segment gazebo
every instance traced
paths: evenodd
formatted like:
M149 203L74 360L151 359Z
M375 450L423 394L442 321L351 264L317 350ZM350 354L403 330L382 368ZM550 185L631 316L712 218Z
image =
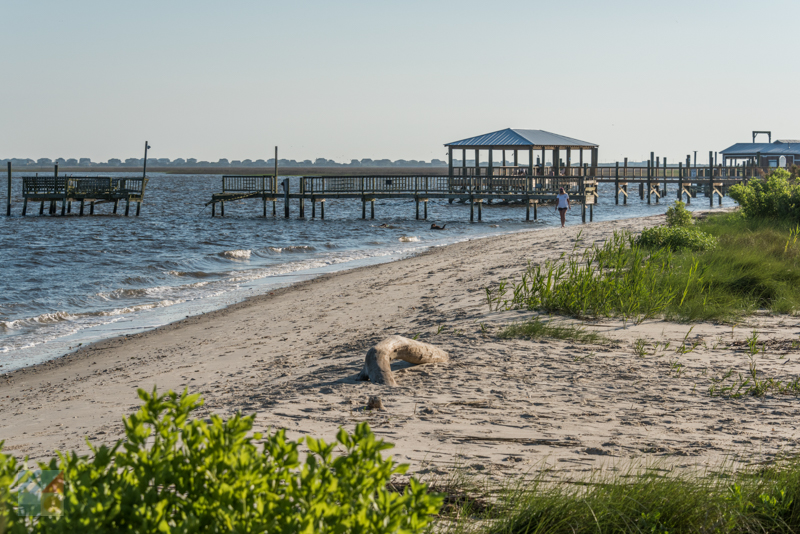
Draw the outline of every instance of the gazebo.
M557 176L563 173L568 176L573 175L573 152L578 151L578 167L584 167L584 151L590 151L590 174L594 174L597 166L598 145L588 142L541 130L507 128L505 129L445 144L448 150L449 177L475 175L493 176L496 172L500 175L526 174L530 176L537 175L545 175L546 155L550 150L552 161L552 173ZM461 170L453 166L453 152L458 149L462 150ZM474 151L474 166L467 166L467 150ZM527 152L527 165L519 165L519 151ZM487 151L487 166L481 167L481 150ZM501 151L501 165L495 165L495 151ZM514 156L510 163L506 157L508 151ZM534 150L540 162L534 165ZM562 153L566 157L562 167Z

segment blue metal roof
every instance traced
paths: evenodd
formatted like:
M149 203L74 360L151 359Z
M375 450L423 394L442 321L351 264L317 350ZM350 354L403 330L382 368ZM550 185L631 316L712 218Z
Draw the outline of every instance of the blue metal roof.
M762 156L787 154L790 155L800 155L800 143L796 144L791 144L784 141L778 141L771 143L738 143L720 152L724 155L731 156L739 155L744 156L753 156L760 152Z
M458 147L522 146L537 148L560 147L583 148L594 148L599 145L541 130L519 129L508 129L497 131L466 139L445 144L445 146Z

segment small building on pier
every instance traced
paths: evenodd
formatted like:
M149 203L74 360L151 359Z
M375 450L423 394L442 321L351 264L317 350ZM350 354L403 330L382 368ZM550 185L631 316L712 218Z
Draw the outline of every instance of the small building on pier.
M507 128L503 130L493 132L445 144L448 149L449 175L451 179L455 176L538 175L571 176L573 167L584 168L584 152L588 152L588 165L595 170L598 163L598 145L588 142L541 130ZM461 149L461 168L453 166L453 151ZM474 151L474 166L467 167L467 150ZM486 160L481 159L481 150L485 152ZM552 163L548 167L548 152ZM520 152L525 161L521 165ZM482 160L487 165L481 165Z
M776 140L775 142L763 143L737 143L722 151L724 166L744 164L760 167L784 167L789 168L796 164L800 164L800 140Z

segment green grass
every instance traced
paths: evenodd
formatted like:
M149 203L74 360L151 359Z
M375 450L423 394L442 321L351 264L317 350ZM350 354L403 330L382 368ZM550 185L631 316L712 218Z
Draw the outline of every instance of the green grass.
M540 317L535 316L526 322L509 325L498 333L498 337L502 339L523 338L533 339L540 338L548 338L565 340L589 344L606 344L613 341L596 332L586 330L584 327L571 324L554 324L552 320L546 322L542 321Z
M686 272L694 257L698 260L705 274L705 282L711 286L710 296L705 306L699 296L689 296L682 309L672 308L668 315L685 319L732 319L759 309L765 309L777 313L796 313L800 308L800 248L792 239L792 233L797 223L793 221L746 219L735 213L707 217L697 225L704 231L719 238L719 244L714 250L695 255L686 253L676 256L676 276Z
M614 474L596 475L584 481L548 482L541 476L533 481L519 482L517 486L498 490L492 501L493 505L480 510L450 510L438 530L450 534L473 533L498 534L649 533L779 533L800 532L800 465L796 461L780 463L765 469L750 469L736 472L729 466L715 473L707 472L696 475L670 473L663 469L644 469Z
M667 248L649 248L637 243L634 235L617 232L602 245L595 245L583 251L563 255L559 260L528 266L519 279L502 281L493 287L485 288L489 309L529 309L580 317L618 317L638 323L646 319L658 317L682 321L710 320L732 321L760 309L778 313L797 313L800 309L800 247L797 242L798 225L793 221L746 219L735 213L710 216L696 224L696 228L713 236L719 241L717 246L705 251L677 251Z

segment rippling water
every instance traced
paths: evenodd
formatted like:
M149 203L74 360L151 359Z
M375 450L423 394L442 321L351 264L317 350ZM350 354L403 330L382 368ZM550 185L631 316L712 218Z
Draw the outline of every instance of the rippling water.
M55 357L82 343L158 326L184 317L222 307L247 297L325 272L390 260L431 247L468 239L557 225L557 216L552 210L540 209L540 223L524 223L524 206L485 206L482 224L469 224L469 206L432 200L428 207L429 221L414 221L414 201L382 201L376 204L376 220L360 220L361 208L358 200L327 200L325 221L310 219L310 206L306 209L307 220L298 219L298 204L293 200L291 219L261 217L261 201L251 200L226 205L226 218L212 218L204 204L221 185L219 175L151 175L140 218L111 215L111 204L98 205L94 216L38 216L38 206L29 207L29 216L21 218L20 179L15 180L13 217L0 217L0 282L0 373ZM663 213L667 203L647 205L632 194L628 206L613 205L613 184L600 184L601 204L595 207L595 221ZM429 230L431 222L448 225L444 232ZM568 218L569 224L580 224L579 208ZM706 198L698 198L692 207L707 208ZM1 192L0 206L5 206L5 191ZM733 205L726 197L724 205Z

